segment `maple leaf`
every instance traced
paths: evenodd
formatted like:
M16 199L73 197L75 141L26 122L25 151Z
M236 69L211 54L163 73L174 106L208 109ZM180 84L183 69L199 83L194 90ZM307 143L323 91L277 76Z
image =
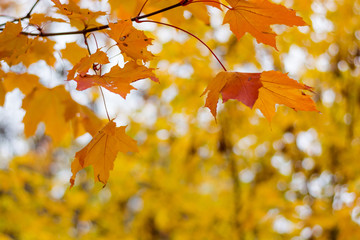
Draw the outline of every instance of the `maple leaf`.
M94 169L94 176L95 180L106 184L109 177L110 170L112 170L114 165L114 161L119 152L127 153L128 152L137 152L138 150L136 141L127 135L126 136L125 130L126 126L116 127L115 121L111 120L105 125L83 149L77 152L73 161L71 165L72 175L70 180L71 188L74 184L77 172L86 167L92 165Z
M74 137L79 137L87 132L93 136L95 136L103 124L103 121L98 118L94 112L87 107L79 104L72 100L73 99L68 98L64 103L65 107L65 111L64 116L66 121L70 121L73 129L73 133Z
M39 38L31 39L21 34L22 30L21 24L20 22L16 24L8 22L6 25L4 30L0 34L0 60L6 61L9 65L13 65L17 64L21 62L27 67L33 63L38 61L42 59L46 61L47 64L53 66L55 63L55 58L52 53L55 43L56 42L48 39L41 39Z
M67 80L71 80L74 79L75 74L78 73L78 75L83 76L85 76L88 71L93 65L94 63L103 64L109 63L108 57L107 57L106 53L102 52L99 48L95 53L89 56L84 57L68 72Z
M275 113L275 104L282 104L294 109L296 111L317 111L315 104L311 97L300 90L307 90L311 92L312 88L306 85L300 83L290 78L285 74L275 71L266 71L261 74L261 82L263 86L259 90L259 99L255 102L254 107L259 109L270 122Z
M276 34L271 30L270 25L277 24L283 24L289 26L302 26L306 25L302 18L296 15L296 12L281 5L272 3L267 0L225 0L230 4L232 8L226 12L223 23L229 23L231 30L236 36L239 39L247 32L254 36L258 43L263 43L271 46L277 49L276 44Z
M76 42L72 42L70 43L66 43L66 45L65 49L62 49L61 52L62 57L66 59L73 65L75 65L80 62L82 58L86 57L88 55L88 51L84 48L80 47Z
M306 85L300 83L290 78L285 74L275 71L266 71L261 73L220 72L215 78L211 80L202 95L208 93L206 100L205 107L208 107L215 118L216 118L216 109L220 92L222 94L223 102L233 99L237 100L252 108L258 108L270 122L275 113L275 104L282 104L292 108L295 110L308 111L317 111L315 104L309 95L304 94L301 90L307 90L311 92L312 88Z
M28 41L27 37L21 34L22 28L20 21L16 24L10 22L6 23L4 30L0 33L0 60L4 60L10 65L19 63L17 59L17 57L21 55L25 52L27 45Z
M24 126L24 132L26 137L29 137L35 134L37 127L40 122L44 122L45 126L45 134L49 136L53 139L56 144L61 143L69 133L69 129L64 115L66 107L64 103L67 99L68 94L64 87L65 86L59 86L52 89L48 89L43 87L39 87L35 89L28 95L24 98L22 107L26 112L23 120Z
M26 73L20 74L15 73L11 72L9 72L4 75L4 79L3 84L7 92L9 92L17 88L24 94L27 95L32 92L34 88L39 87L41 86L39 82L39 77L35 75Z
M56 42L49 39L44 39L37 38L33 39L28 39L28 43L26 49L24 53L21 53L21 56L17 59L20 61L26 66L30 66L31 64L36 62L40 60L44 60L48 65L53 66L55 65L56 60L53 54L54 48Z
M153 54L146 49L148 45L150 45L153 39L146 37L143 31L138 30L133 27L131 20L121 20L116 23L109 23L110 30L106 31L109 37L116 41L117 45L122 52L122 54L136 61L139 59L142 60L147 61L153 58Z
M71 124L74 129L74 136L78 136L88 131L92 136L96 134L97 130L102 125L102 121L86 107L75 102L71 97L68 91L66 91L63 85L61 85L51 89L40 86L35 88L24 98L22 107L26 112L23 120L24 126L24 131L26 138L34 135L38 125L42 121L45 125L45 134L51 137L56 145L62 143L71 136Z
M120 95L125 99L127 94L133 89L135 90L137 89L129 84L138 80L146 78L150 78L154 81L158 82L158 80L155 76L153 72L151 72L155 69L144 67L146 66L136 64L134 61L132 61L125 64L124 68L121 68L117 65L112 68L109 73L107 73L101 76L97 75L91 75L79 76L74 79L78 83L77 90L84 90L92 86L96 85L104 87L110 91Z

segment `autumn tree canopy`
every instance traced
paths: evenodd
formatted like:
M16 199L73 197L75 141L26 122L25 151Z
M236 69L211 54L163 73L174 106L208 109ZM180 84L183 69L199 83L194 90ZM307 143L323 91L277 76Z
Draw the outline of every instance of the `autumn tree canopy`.
M126 1L36 0L23 3L7 0L0 3L0 101L1 109L0 136L1 140L0 199L0 239L282 239L355 239L359 236L360 212L357 199L358 183L359 128L356 120L359 113L360 37L359 2L345 0L340 3L328 0L295 1L241 0L142 0Z

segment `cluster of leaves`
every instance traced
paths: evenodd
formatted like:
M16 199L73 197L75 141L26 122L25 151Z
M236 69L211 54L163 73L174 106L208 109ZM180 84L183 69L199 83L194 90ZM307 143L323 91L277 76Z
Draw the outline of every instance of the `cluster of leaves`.
M167 21L201 37L227 67L238 72L219 72L219 65L197 45L196 39L188 38L173 30L171 41L156 36L164 29L160 27L145 33L154 45L163 47L148 64L140 59L135 60L122 50L117 64L110 70L106 62L116 62L108 48L98 47L88 34L92 28L101 30L92 32L101 47L116 44L116 39L110 40L106 22L101 22L102 13L93 18L87 15L92 12L78 7L75 1L49 8L50 12L56 10L72 19L49 13L36 18L52 20L27 26L27 18L21 20L23 34L18 34L19 40L28 33L26 43L60 42L61 38L48 38L46 34L54 33L69 21L77 28L78 42L67 43L61 54L79 87L88 88L90 103L77 103L72 98L79 94L63 74L60 86L52 88L40 69L30 71L34 65L44 67L44 63L29 65L24 64L38 55L48 66L54 50L47 52L45 47L19 47L3 53L15 55L12 61L24 62L10 67L2 60L1 92L2 97L14 89L18 87L24 95L23 108L34 113L34 120L25 112L24 126L26 136L32 136L30 150L26 155L14 158L7 169L0 171L0 238L11 239L297 239L356 239L359 234L359 211L357 193L359 189L359 138L360 134L359 83L360 70L359 57L359 1L304 0L295 1L291 7L298 10L307 23L314 23L313 28L287 28L277 40L276 48L258 45L248 33L241 38L219 36L228 25L216 24L212 15L211 29L208 11L225 18L232 12L225 7L222 12L197 1L151 16L152 21ZM208 97L205 104L214 111L219 97L241 101L247 106L261 107L259 99L269 99L280 86L272 76L283 76L277 80L284 81L291 78L280 72L290 72L289 76L302 79L315 88L317 106L323 114L295 113L290 109L278 107L271 130L259 112L254 113L234 100L218 106L217 124L206 109L201 109L205 99L198 97L206 90ZM116 93L112 95L105 90L106 96L120 96L112 104L120 104L123 96L138 98L129 121L121 121L122 125L128 124L127 134L138 141L136 145L124 132L125 127L116 127L112 119L107 124L94 114L97 106L92 100L99 95L94 85L100 85ZM89 131L94 140L77 153L73 166L73 173L88 165L94 165L95 180L104 182L108 172L99 167L103 155L113 158L115 149L123 152L140 150L136 161L131 155L121 154L117 160L106 188L99 190L104 184L92 184L92 168L77 172L76 185L71 191L66 191L71 172L69 160L82 145L70 140ZM144 0L124 1L109 0L111 12L121 19L135 18L144 4ZM128 64L128 69L139 66L153 81L130 83L121 76ZM305 85L288 80L283 88L286 93L304 100L306 107L309 98L300 92L311 90ZM149 0L142 12L146 15L175 4L180 1ZM269 103L289 103L291 108L301 110L301 106L283 98L270 99ZM269 62L274 71L243 73L244 66L250 66L250 71L269 70ZM90 56L82 37L84 31L90 49L94 49ZM85 62L95 54L98 62L86 66ZM316 24L319 19L332 27L332 31ZM39 131L38 122L45 124L45 137ZM242 1L243 5L260 4L264 1ZM217 1L234 7L236 1ZM119 118L127 114L125 106L120 112ZM132 86L140 89L127 96ZM111 169L112 160L101 166ZM285 29L276 25L275 32L280 33ZM265 36L274 36L267 27ZM304 58L291 61L291 55ZM121 41L114 48L126 47ZM102 58L98 52L103 52L110 57ZM207 5L218 7L214 2L207 1ZM0 2L0 9L6 8L7 4ZM249 8L242 15L253 14ZM63 70L54 62L59 73ZM161 84L153 76L150 72L155 73ZM123 57L128 63L122 64ZM252 93L244 96L241 92ZM25 51L26 55L16 54Z
M90 55L82 57L77 56L77 61L70 59L74 66L68 73L67 80L75 80L77 84L77 90L84 90L94 86L99 86L119 95L125 99L130 90L136 89L130 84L141 79L148 78L158 82L152 68L147 68L144 64L155 56L147 50L153 39L147 37L144 32L133 27L132 20L139 23L148 22L162 24L182 30L177 26L150 20L140 20L145 17L180 7L184 8L195 3L212 6L221 9L221 5L227 9L224 19L224 24L228 23L232 31L239 39L247 32L254 36L259 43L264 43L276 48L275 34L271 31L270 26L274 24L297 25L305 25L304 21L291 10L281 5L275 4L265 0L244 1L238 0L228 0L228 6L217 1L205 1L183 0L172 5L167 1L165 6L151 14L139 16L148 1L144 2L139 14L131 19L122 20L102 26L95 20L101 16L105 16L105 12L93 12L89 10L80 8L75 2L71 1L66 5L57 0L52 0L59 14L67 17L71 26L78 28L84 35L86 44ZM119 151L126 152L134 149L133 143L117 128L108 115L109 123L95 135L95 130L99 121L86 107L76 104L62 86L51 89L44 88L35 82L26 89L27 95L22 105L26 112L24 119L26 137L34 134L39 122L44 122L46 127L45 133L53 138L54 142L60 142L67 134L67 122L75 122L79 125L73 128L77 130L81 127L94 136L93 140L82 151L78 152L72 165L73 176L70 181L73 186L76 173L84 167L91 165L95 168L95 178L106 184L116 156ZM218 74L209 84L203 94L209 92L205 105L210 109L215 118L218 99L221 92L224 101L231 99L239 100L251 108L258 108L270 122L274 114L276 104L284 104L296 110L317 111L314 102L302 90L312 90L308 86L301 84L279 72L248 73L228 72L221 62L219 62L225 71ZM67 22L62 19L57 19L44 15L30 15L29 25L36 26L39 33L32 34L24 32L21 21L17 23L8 22L0 35L0 58L10 66L15 64L22 63L26 66L41 59L45 60L48 65L54 66L55 60L51 53L55 42L46 39L46 36L62 35L57 33L48 34L43 32L42 26L48 22ZM115 65L106 73L102 73L103 66L110 63L108 56L100 47L92 54L85 34L105 28L110 28L104 32L114 41L121 52L126 63L123 68ZM3 92L8 91L20 86L22 82L12 83L12 88L2 86ZM77 45L72 45L71 51L83 53ZM156 6L159 1L149 1L149 8ZM132 145L128 148L123 147L122 144ZM90 69L94 70L94 74L88 74ZM35 38L26 36L35 34ZM160 1L162 6L166 1ZM109 147L109 143L116 142Z

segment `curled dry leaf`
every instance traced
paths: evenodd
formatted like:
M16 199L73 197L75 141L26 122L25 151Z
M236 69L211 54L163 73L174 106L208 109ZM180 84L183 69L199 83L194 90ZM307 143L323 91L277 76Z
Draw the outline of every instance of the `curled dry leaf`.
M84 148L76 153L75 158L71 165L72 175L71 180L70 178L71 188L74 184L77 172L86 167L92 165L94 169L94 174L95 180L106 184L109 177L109 173L113 168L115 159L118 153L121 152L125 153L130 152L137 152L138 150L136 141L127 135L126 136L125 130L126 126L116 127L115 121L111 120L104 126Z
M211 80L202 95L208 93L205 106L209 108L214 117L216 118L216 111L219 95L221 92L224 103L230 99L234 99L239 101L251 108L258 108L270 122L275 113L275 104L282 104L292 108L296 111L317 111L315 104L309 95L307 95L301 90L307 90L311 92L312 88L306 85L300 83L290 78L285 74L275 71L267 71L260 73L221 72L212 80Z

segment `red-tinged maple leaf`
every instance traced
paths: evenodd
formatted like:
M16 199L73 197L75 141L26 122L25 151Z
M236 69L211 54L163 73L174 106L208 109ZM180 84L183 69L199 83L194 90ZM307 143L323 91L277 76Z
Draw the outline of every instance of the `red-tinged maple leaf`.
M75 65L69 72L67 78L68 81L74 79L76 73L81 76L85 76L86 74L93 65L95 63L101 64L105 64L109 63L108 57L107 57L106 53L102 52L99 48L95 53L89 56L87 56L81 59L80 62Z
M233 8L227 11L224 20L224 24L229 22L231 31L237 36L238 40L247 32L254 36L258 43L263 43L271 46L277 49L276 44L276 34L271 30L270 25L277 24L283 24L289 26L302 26L306 25L302 18L296 15L296 12L281 5L272 3L267 0L226 0L231 6Z
M94 176L95 180L106 184L109 177L110 172L113 168L115 159L119 152L127 153L128 152L137 152L138 150L136 141L127 135L126 136L125 130L126 126L116 127L116 123L112 120L106 125L105 125L83 149L76 153L75 158L71 165L72 175L71 180L70 178L71 188L74 184L77 172L86 167L92 165L94 169Z
M151 72L155 69L144 67L146 66L136 64L134 61L132 61L125 64L124 68L121 68L117 65L112 68L109 73L107 73L101 76L97 75L91 75L79 76L74 79L77 83L77 90L84 90L92 86L96 85L104 87L110 91L120 95L125 99L130 90L137 89L129 84L138 80L146 78L150 78L154 81L158 82L158 80L153 72Z
M250 73L228 72L220 72L215 78L211 80L202 95L206 94L208 91L208 95L206 100L205 107L208 107L215 118L216 118L216 108L220 92L223 98L223 103L230 99L235 99L242 102L251 108L257 99L258 97L258 89L262 86L259 80L260 76L260 73Z
M208 93L205 106L209 108L214 117L216 118L216 109L220 92L222 94L223 102L233 99L237 100L252 108L258 108L270 122L275 113L275 104L282 104L292 108L295 110L310 111L317 111L315 104L309 95L302 92L302 90L306 90L310 91L313 89L290 78L285 74L275 71L268 71L260 73L221 72L213 79L209 83L202 95Z
M110 30L106 31L109 37L116 41L117 45L120 49L126 60L126 56L136 61L140 59L140 60L147 61L153 58L153 54L146 49L148 45L150 45L153 39L146 37L143 31L138 30L133 27L131 20L121 20L116 23L109 23Z

